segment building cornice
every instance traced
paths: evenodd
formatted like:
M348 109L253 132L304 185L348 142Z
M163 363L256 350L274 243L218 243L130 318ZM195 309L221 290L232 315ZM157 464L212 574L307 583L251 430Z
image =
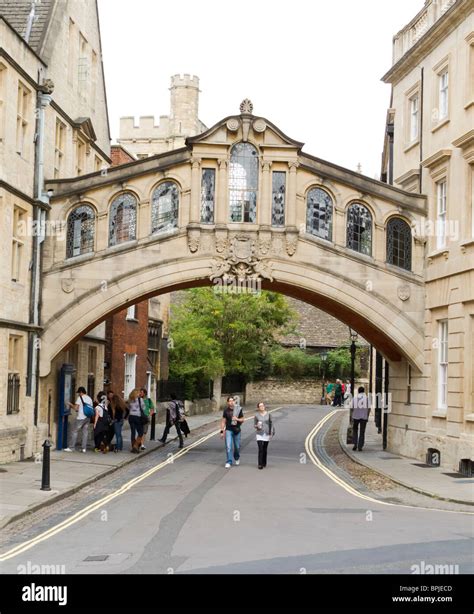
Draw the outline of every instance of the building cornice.
M442 149L437 152L428 158L421 162L421 164L423 167L431 170L440 165L447 162L451 157L452 153L451 149Z
M18 330L28 332L39 332L43 330L43 327L23 322L11 321L13 320L0 319L0 328L5 328L14 330Z
M383 76L381 80L386 83L395 84L403 78L406 74L419 65L424 58L429 53L452 31L459 25L472 10L472 0L457 0L428 30Z
M2 188L18 197L27 202L33 206L37 206L41 208L46 211L48 211L51 209L50 205L44 202L34 198L26 194L10 184L6 181L0 180L0 189Z

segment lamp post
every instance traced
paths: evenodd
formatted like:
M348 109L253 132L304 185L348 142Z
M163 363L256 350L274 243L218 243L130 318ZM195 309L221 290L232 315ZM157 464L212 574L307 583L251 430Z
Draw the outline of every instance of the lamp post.
M350 349L351 359L351 397L353 398L355 395L355 369L356 343L358 336L357 332L349 328L349 330L351 341ZM352 419L353 409L351 401L350 409L349 422L349 426L347 432L347 436L346 440L348 444L353 444L352 431Z
M325 383L326 363L327 357L328 355L326 351L324 351L320 353L320 357L322 362L323 367L322 388L322 392L321 403L325 405Z

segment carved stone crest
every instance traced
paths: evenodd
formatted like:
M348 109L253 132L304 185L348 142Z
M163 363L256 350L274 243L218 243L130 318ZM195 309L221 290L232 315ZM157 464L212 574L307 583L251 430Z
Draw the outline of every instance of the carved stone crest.
M266 128L266 124L264 120L260 118L253 122L253 127L254 131L260 133L264 132Z
M241 114L252 114L253 112L253 104L250 99L246 98L241 102L240 106L240 110Z
M230 118L226 123L227 129L232 132L236 132L238 129L240 125L240 121L236 118Z
M410 287L405 284L403 285L398 286L397 290L397 294L400 300L405 301L409 299L411 294Z
M296 233L290 233L292 234L287 233L286 236L286 249L287 253L289 256L293 256L296 252L298 240L298 234Z
M188 233L188 247L191 252L194 253L199 249L200 239L200 231L198 230L189 230Z
M62 290L66 293L71 293L74 289L74 280L70 278L63 278L61 281L61 286Z
M211 266L211 272L210 279L222 278L226 280L234 278L241 282L247 280L256 280L263 278L273 281L271 263L260 258L260 254L257 245L256 239L249 235L241 234L237 234L230 238L227 249L222 250L222 257L215 258Z

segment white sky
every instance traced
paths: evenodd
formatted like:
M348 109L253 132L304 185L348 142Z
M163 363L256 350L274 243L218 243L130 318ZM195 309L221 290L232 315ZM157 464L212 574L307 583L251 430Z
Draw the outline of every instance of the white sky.
M209 127L227 115L238 114L240 102L247 97L253 101L255 115L266 117L292 138L304 142L306 152L354 170L360 161L364 175L379 178L386 110L390 100L390 87L379 80L392 64L392 36L409 22L423 6L423 0L256 0L252 2L231 2L227 0L133 0L99 0L103 52L112 139L118 138L119 117L126 116L154 115L157 124L159 115L169 115L169 85L171 75L179 73L196 74L200 79L200 119Z

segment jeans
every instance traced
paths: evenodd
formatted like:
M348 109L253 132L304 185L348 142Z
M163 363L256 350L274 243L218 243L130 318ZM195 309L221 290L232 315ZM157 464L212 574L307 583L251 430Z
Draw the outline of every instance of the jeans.
M334 406L342 406L342 394L335 394L334 401Z
M257 440L258 448L258 466L261 466L266 467L267 463L267 452L269 441L259 440Z
M225 438L227 458L227 463L231 464L234 457L236 461L240 459L240 446L241 434L240 432L236 433L230 430L225 430ZM232 444L234 449L233 452L233 457L232 459Z
M353 444L354 448L358 448L358 450L362 450L365 442L365 432L368 420L360 419L353 419ZM360 426L360 431L358 430Z
M129 421L131 432L131 438L132 448L137 439L140 438L140 442L141 444L141 439L143 435L143 425L141 421L141 416L130 415L128 419Z
M123 443L122 430L124 422L125 421L121 420L119 421L114 421L113 425L114 429L115 437L115 441L116 449L121 450L123 449Z
M90 418L86 418L82 419L74 419L72 425L72 429L70 438L69 447L74 450L79 432L82 431L82 449L87 449L88 434L89 430Z
M179 421L175 421L174 424L176 428L177 433L179 440L179 447L182 448L183 446L183 438L181 430ZM161 440L164 444L165 443L170 430L173 425L172 423L168 422L167 421Z

